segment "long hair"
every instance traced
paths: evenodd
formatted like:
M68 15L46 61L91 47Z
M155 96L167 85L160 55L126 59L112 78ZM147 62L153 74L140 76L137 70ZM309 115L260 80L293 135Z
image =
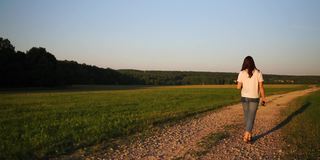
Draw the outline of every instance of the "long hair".
M246 56L248 57L244 57L246 58L244 59L241 71L248 69L246 70L248 70L249 78L251 78L253 74L254 69L257 69L259 71L256 67L253 59L251 56Z

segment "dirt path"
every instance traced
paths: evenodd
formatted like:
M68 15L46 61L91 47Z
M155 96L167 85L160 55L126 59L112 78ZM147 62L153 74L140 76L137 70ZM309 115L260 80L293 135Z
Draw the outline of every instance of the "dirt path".
M305 90L292 92L285 94L271 96L267 98L267 107L259 107L256 118L254 130L255 140L253 144L246 144L242 142L242 136L244 128L242 108L241 104L234 105L225 107L216 111L208 113L198 118L192 119L186 122L166 127L160 130L148 137L135 141L131 144L120 146L118 149L110 151L110 150L86 157L90 159L277 159L284 153L281 149L282 141L280 134L281 127L287 123L279 116L281 108L287 107L289 102L296 98L317 90L316 88L312 88ZM213 145L209 138L211 134L213 138L220 136L220 141ZM200 142L206 145L199 145Z

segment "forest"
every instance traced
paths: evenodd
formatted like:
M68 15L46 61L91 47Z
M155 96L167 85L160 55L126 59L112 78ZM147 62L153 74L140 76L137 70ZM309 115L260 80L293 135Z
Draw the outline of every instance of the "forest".
M181 71L146 71L127 69L116 70L109 68L101 68L93 65L81 64L77 62L68 60L57 60L53 54L46 51L46 49L41 47L33 47L26 52L16 51L15 48L8 39L0 38L0 88L7 88L32 87L53 87L79 84L120 85L170 85L219 84L234 84L237 77L237 73L211 72ZM320 84L320 76L305 76L283 75L276 75L264 74L265 83L272 84Z

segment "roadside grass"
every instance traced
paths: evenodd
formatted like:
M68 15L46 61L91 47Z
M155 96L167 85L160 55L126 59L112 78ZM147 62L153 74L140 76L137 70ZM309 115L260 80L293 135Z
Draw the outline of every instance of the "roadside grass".
M188 86L184 87L164 86L164 87L130 88L126 89L123 87L119 90L115 88L102 90L97 87L92 90L90 88L67 91L69 90L53 91L47 90L35 91L37 90L12 92L10 91L0 92L0 159L31 159L48 158L63 154L71 153L76 150L89 146L109 141L112 139L124 137L144 131L160 124L178 120L234 103L239 101L239 91L229 86L224 87L218 86ZM300 85L283 85L275 87L266 87L267 95L282 93L306 88L306 86Z
M283 136L287 145L282 147L286 154L284 158L287 159L316 159L320 157L320 96L320 90L307 96L298 98L293 102L291 103L290 107L286 108L283 112L283 116L287 117L289 115L296 115L292 118L291 122L286 125L282 131Z
M211 149L215 146L222 140L228 138L230 136L228 132L226 131L220 131L222 132L218 132L212 133L207 136L198 144L201 149L195 152L196 157L200 157L207 154L210 150Z
M173 158L176 160L185 159L200 159L207 154L217 145L223 140L231 136L230 133L231 132L238 128L236 126L236 124L232 124L234 125L228 125L224 126L223 130L213 132L204 137L197 143L197 147L196 149L192 149L188 151L181 157L177 157Z

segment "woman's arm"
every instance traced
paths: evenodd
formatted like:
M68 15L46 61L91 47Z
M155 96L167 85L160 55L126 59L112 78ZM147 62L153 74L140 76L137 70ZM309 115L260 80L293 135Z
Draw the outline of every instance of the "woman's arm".
M238 82L237 85L237 89L242 89L242 82Z
M259 87L262 101L266 102L265 93L263 82L259 82Z

